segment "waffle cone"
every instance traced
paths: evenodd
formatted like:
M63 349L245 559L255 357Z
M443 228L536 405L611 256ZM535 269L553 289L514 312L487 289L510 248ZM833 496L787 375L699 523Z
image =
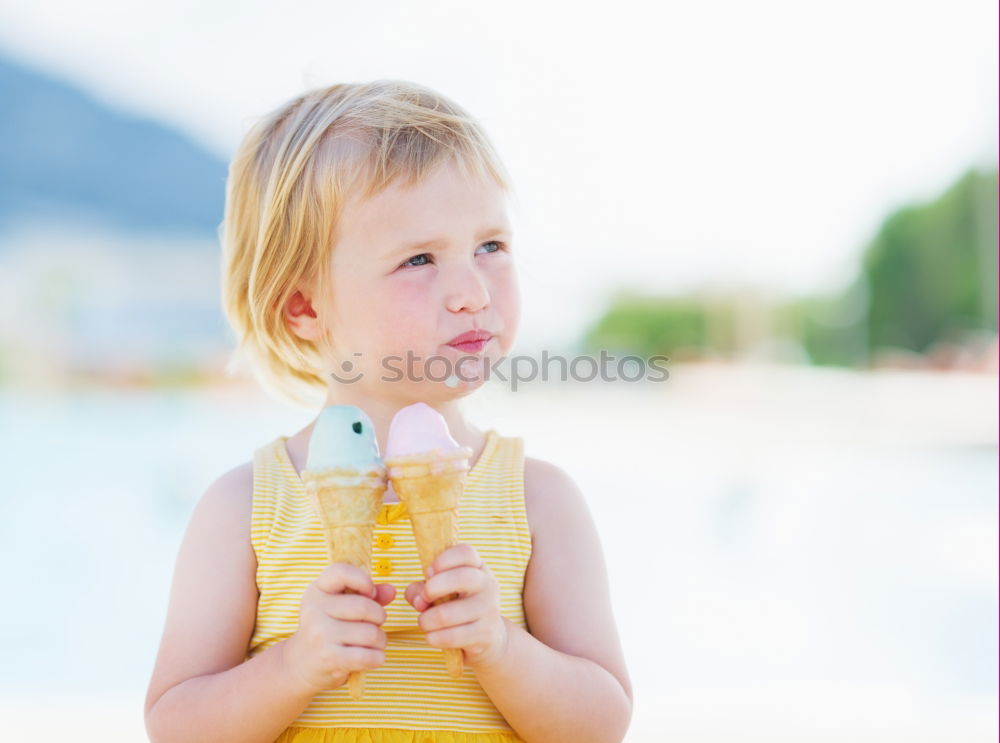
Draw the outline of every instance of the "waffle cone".
M448 452L436 451L385 460L385 464L395 492L406 507L411 523L418 552L425 576L428 568L439 554L458 543L459 504L469 468L468 459L472 450L464 448ZM460 677L463 672L463 657L461 649L447 647L443 650L447 670L452 677ZM436 599L432 606L457 598L457 593Z
M370 573L374 529L386 487L384 472L378 470L362 473L352 470L335 468L321 471L303 470L302 478L314 509L319 518L324 533L327 552L330 561L350 564ZM354 671L349 674L348 685L352 698L361 699L364 687L364 671Z

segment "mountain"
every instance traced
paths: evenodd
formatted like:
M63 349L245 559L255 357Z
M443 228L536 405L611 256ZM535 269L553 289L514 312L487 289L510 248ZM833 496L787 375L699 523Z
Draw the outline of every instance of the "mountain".
M108 107L72 84L24 66L0 54L0 234L21 223L73 220L97 221L123 233L215 238L223 213L227 164L184 134L161 123Z

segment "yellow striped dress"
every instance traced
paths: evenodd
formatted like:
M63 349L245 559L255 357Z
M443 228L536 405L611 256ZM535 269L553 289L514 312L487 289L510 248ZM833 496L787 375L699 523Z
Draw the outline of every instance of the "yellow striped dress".
M485 693L468 665L458 680L447 675L441 650L430 646L417 622L419 613L404 599L407 585L424 579L404 503L383 504L375 530L371 574L376 583L393 583L397 594L386 608L387 618L382 627L388 637L384 666L366 671L363 699L352 700L347 685L321 692L277 740L282 743L513 743L521 741ZM259 591L256 624L247 653L248 659L290 636L297 629L299 604L306 588L328 564L321 527L313 511L301 479L288 455L284 435L255 450L251 539L258 563L256 578ZM527 631L522 602L523 579L531 553L531 538L525 510L523 484L523 439L503 436L490 429L481 455L470 471L459 509L459 541L472 545L499 583L501 614Z

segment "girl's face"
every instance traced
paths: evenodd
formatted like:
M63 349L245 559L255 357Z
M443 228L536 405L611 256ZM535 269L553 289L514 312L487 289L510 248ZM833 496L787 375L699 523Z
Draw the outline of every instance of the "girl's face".
M330 323L334 355L330 368L339 383L362 384L367 389L405 399L440 401L466 394L486 381L486 367L509 353L519 322L520 299L511 247L512 237L504 191L492 181L468 181L451 161L410 190L397 181L369 201L350 201L344 210L333 249L331 291L323 306ZM456 337L474 329L490 335L486 343L462 348L450 345Z

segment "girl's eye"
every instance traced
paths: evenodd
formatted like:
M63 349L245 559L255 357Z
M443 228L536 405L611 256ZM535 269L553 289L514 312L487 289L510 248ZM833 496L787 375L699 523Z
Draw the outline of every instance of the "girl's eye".
M493 245L497 246L495 250L489 251L491 253L498 252L504 248L505 244L501 242L495 241L490 241L482 244L484 246Z
M403 263L400 267L417 267L429 264L430 254L424 253L412 257ZM490 246L491 245L496 246L494 250L486 251L489 253L493 253L498 252L505 247L504 243L496 241L490 241L482 244L480 247ZM419 261L415 263L412 261Z
M401 265L405 267L408 266L419 266L426 265L427 261L426 260L422 262L418 263L412 263L410 262L422 258L428 258L430 254L423 253L425 254L420 254L409 259Z

